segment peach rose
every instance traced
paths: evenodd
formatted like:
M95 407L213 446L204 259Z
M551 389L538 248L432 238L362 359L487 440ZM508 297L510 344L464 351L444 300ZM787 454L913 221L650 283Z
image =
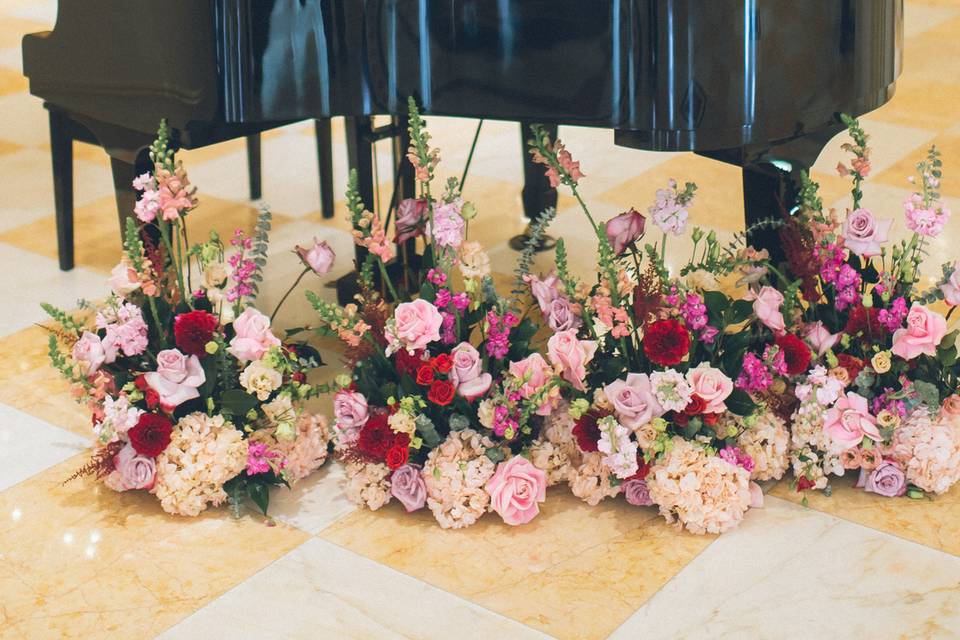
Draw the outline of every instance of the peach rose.
M689 370L686 376L694 394L699 396L707 403L703 413L721 413L726 411L725 399L732 393L734 387L733 381L720 370L703 363L696 368Z
M107 282L113 292L118 296L123 298L139 288L140 284L136 271L129 266L125 261L121 261L112 270Z
M907 316L907 326L896 331L893 336L892 353L908 361L913 359L922 354L936 356L938 346L946 334L946 319L938 313L929 310L922 305L914 303Z
M404 348L410 351L425 349L430 342L441 340L439 331L443 321L441 314L434 305L423 299L418 299L412 302L400 303L394 313L393 326L388 329L388 338L392 336L402 344Z
M834 405L825 413L823 429L831 444L831 449L836 452L844 451L855 447L861 443L864 437L869 437L875 441L880 441L881 437L877 428L876 419L870 414L867 399L854 392L848 392L845 396L841 396Z
M187 356L176 349L161 350L157 355L157 371L144 374L146 383L159 394L161 406L173 408L189 400L199 397L198 389L206 380L204 371L197 356Z
M259 360L271 347L280 346L281 342L270 330L270 319L264 314L252 307L248 307L234 320L233 325L235 336L230 342L228 352L241 361Z
M597 341L579 340L576 335L577 331L573 329L555 333L548 341L548 356L552 364L562 367L562 377L572 384L577 390L585 391L584 380L586 376L586 365L592 360L597 348Z
M492 477L486 483L485 488L491 499L491 508L500 515L507 525L519 525L529 523L539 512L538 503L545 501L547 479L544 471L536 467L528 460L521 456L514 456L510 460L500 463Z
M770 286L763 286L757 294L753 304L753 310L759 320L776 334L784 333L785 328L785 321L779 307L784 303L784 296L777 290Z

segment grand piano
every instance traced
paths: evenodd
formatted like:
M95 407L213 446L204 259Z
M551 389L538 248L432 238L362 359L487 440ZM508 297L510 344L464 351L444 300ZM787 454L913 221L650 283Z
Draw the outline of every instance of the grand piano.
M828 139L841 129L838 113L864 114L891 99L901 67L903 0L438 0L61 0L55 30L23 38L24 69L33 92L51 109L51 131L58 116L76 124L113 157L118 196L130 198L128 183L160 118L167 118L183 147L198 146L300 120L347 116L349 163L360 172L362 196L372 202L371 143L393 137L395 150L403 151L406 97L414 96L427 114L600 127L613 130L616 145L656 151L690 151L742 167L746 221L769 217L792 198L800 171L810 167ZM526 161L525 210L531 215L556 200L539 171ZM399 170L397 196L411 190L410 176ZM392 124L374 129L370 115L393 115ZM776 249L774 237L758 239Z

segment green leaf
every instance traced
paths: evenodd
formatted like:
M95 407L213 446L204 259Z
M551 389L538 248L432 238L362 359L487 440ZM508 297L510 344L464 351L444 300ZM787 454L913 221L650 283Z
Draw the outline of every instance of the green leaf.
M432 449L440 444L441 438L434 424L427 416L420 414L415 420L417 430L426 446Z
M498 447L491 447L486 449L485 454L493 463L498 463L505 458L503 451Z
M241 389L230 389L223 392L220 399L222 411L233 415L243 415L257 406L259 402L257 398L247 393Z
M254 502L264 515L267 515L269 503L269 490L267 485L257 482L249 482L247 485L247 492L250 499Z
M736 300L727 311L725 315L725 324L730 325L738 324L747 320L753 312L753 306L751 302L746 300Z
M740 416L747 416L752 414L757 409L757 405L745 391L741 389L734 389L725 402L729 410L733 413Z
M712 313L721 314L725 312L730 305L730 300L725 294L719 291L705 291L703 294L704 303L709 311Z

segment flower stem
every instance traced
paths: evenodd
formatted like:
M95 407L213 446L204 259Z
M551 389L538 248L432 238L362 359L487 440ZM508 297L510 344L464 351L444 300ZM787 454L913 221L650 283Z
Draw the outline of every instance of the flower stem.
M272 323L278 312L288 297L299 284L304 276L313 270L307 266L300 274L289 289L284 294L276 306L270 317L271 324Z
M381 259L377 261L381 275L390 293L393 297L396 302L400 303L400 297L397 293L391 281L385 265Z

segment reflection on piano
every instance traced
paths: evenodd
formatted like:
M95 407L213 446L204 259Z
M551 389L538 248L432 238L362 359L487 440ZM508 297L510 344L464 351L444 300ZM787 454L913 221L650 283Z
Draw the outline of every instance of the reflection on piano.
M615 144L649 150L691 151L742 167L746 221L768 217L792 199L800 170L811 167L826 141L840 130L837 113L859 115L878 107L892 96L901 65L903 0L593 0L304 0L171 0L88 0L84 3L62 2L55 31L24 38L24 67L33 93L87 128L112 157L132 168L161 116L179 131L181 146L204 144L298 120L347 115L348 157L361 179L361 195L372 202L371 143L385 136L396 136L395 149L403 150L405 99L412 94L429 114L612 128ZM524 200L527 213L536 213L554 195L528 163ZM393 125L374 130L371 114L393 115ZM399 196L411 191L409 175L400 174Z

